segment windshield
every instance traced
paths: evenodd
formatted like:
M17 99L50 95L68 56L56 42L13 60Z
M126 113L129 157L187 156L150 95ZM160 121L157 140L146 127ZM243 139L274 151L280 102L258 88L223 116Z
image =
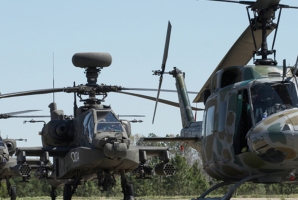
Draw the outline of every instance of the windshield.
M292 107L297 107L298 102L297 101L297 95L295 87L292 82L279 82L263 83L255 82L251 88L251 93L252 101L254 112L254 118L256 123L260 122L263 119L273 114L284 110L294 108Z
M0 138L0 147L5 147L5 145L1 137Z
M101 112L97 112L97 132L123 132L123 129L121 124L112 112L108 111L99 111Z

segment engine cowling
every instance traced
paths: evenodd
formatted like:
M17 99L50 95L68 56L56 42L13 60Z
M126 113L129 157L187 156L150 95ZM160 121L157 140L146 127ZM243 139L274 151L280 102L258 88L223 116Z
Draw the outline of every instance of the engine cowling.
M74 138L73 121L74 120L52 120L44 126L42 132L41 131L42 138L42 142L44 146L61 146L68 145L72 142Z
M13 156L11 155L15 154L17 145L16 146L16 141L12 139L3 139L3 141L4 141L6 145L10 156Z

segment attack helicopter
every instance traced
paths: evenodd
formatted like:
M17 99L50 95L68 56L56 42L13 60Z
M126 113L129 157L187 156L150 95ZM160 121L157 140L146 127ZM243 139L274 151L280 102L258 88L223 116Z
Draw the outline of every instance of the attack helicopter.
M39 163L39 161L35 159L26 159L25 152L20 152L17 157L12 157L15 153L17 148L16 141L28 141L25 139L11 139L7 138L3 140L0 134L0 181L5 179L6 183L7 191L11 199L12 200L16 200L16 187L10 183L10 178L18 176L22 178L22 182L27 182L30 177L31 169L30 165L34 165ZM18 115L24 113L37 111L39 110L27 110L23 111L20 111L0 114L0 119L17 118L22 118L43 117L47 116L38 116Z
M16 187L10 183L10 178L17 176L22 178L22 182L27 182L30 178L31 174L31 165L39 164L39 160L33 159L32 158L26 159L26 152L20 152L17 157L12 157L16 153L17 147L17 141L27 141L27 139L8 139L10 138L3 139L0 134L0 181L5 180L6 184L7 192L11 200L16 200ZM34 115L18 115L25 113L39 111L37 110L26 110L22 111L4 113L0 114L0 119L17 118L29 118L46 117L50 116Z
M67 200L71 199L76 189L82 182L97 179L99 188L103 191L110 190L116 183L115 176L121 176L121 185L125 200L134 200L134 192L133 185L126 180L125 173L132 171L140 178L146 178L154 174L166 176L172 176L175 172L175 166L169 162L170 158L169 152L167 147L156 147L148 146L137 147L130 144L131 126L129 120L119 119L110 106L100 104L107 96L109 92L120 92L123 90L135 90L135 88L126 88L118 86L100 85L97 84L97 78L103 68L109 66L112 61L111 55L107 53L97 52L87 52L73 54L72 61L74 66L85 69L87 84L75 85L71 87L35 90L5 94L1 94L0 98L4 98L52 93L59 92L74 93L74 112L72 116L64 115L63 110L58 110L55 101L49 105L51 121L45 123L40 133L42 143L42 147L18 147L16 151L16 155L37 156L41 157L39 165L30 165L31 168L35 169L35 175L41 179L47 179L52 187L50 194L52 199L56 199L56 188L64 184L63 199ZM160 161L154 168L154 169L146 164L147 156L158 156ZM85 102L83 106L77 107L76 97L79 97L81 102ZM89 96L85 99L81 98L84 94ZM102 100L97 98L98 94L102 96ZM50 161L51 156L53 159L53 165Z
M163 74L171 74L176 80L176 85L181 111L181 115L183 128L179 137L169 138L142 138L140 142L180 141L187 143L192 147L199 151L203 162L203 168L209 176L222 182L213 186L196 199L207 199L207 194L225 185L231 185L224 196L216 199L230 199L237 187L246 182L261 183L278 183L282 182L297 183L295 179L297 171L298 150L296 144L298 140L297 128L298 110L297 77L298 57L294 66L287 65L285 59L280 66L275 59L276 50L273 50L282 8L298 8L297 7L280 4L280 0L234 1L224 1L220 2L228 2L245 4L248 13L249 25L225 56L199 92L193 102L202 102L205 106L203 121L195 121L192 113L189 108L190 104L184 79L184 73L175 66L173 71L165 72L165 62L162 66L162 69L154 71L154 75L160 75L159 90L163 79ZM267 44L267 36L274 31L272 50L269 50ZM274 22L275 14L279 10L277 23ZM253 57L254 65L246 65ZM273 54L274 59L268 57ZM249 16L251 11L254 17ZM261 57L256 59L257 55Z

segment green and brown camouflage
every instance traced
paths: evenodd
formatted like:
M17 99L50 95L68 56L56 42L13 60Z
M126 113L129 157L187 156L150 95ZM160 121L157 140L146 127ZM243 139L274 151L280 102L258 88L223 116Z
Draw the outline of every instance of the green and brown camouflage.
M186 88L182 72L176 66L171 73L175 78L181 110L181 114L183 127L180 138L159 138L159 140L176 141L180 140L187 142L200 153L205 171L212 177L219 180L238 181L253 175L260 175L258 181L264 183L268 182L293 181L295 175L298 158L298 148L294 146L298 141L297 133L298 127L298 104L296 76L292 74L292 68L286 68L282 66L252 66L236 66L228 67L217 72L211 77L210 94L206 99L203 121L199 122L192 121L193 117L192 113L185 111L189 106ZM195 142L188 141L187 138L195 138ZM154 139L146 137L146 141L153 141Z
M298 148L294 146L298 141L297 132L298 106L296 77L291 72L291 68L287 68L286 74L283 74L284 66L235 66L226 68L215 73L211 80L210 89L210 95L207 100L205 106L204 116L202 124L202 133L197 132L197 135L191 135L201 138L201 143L202 147L195 149L200 149L204 168L211 177L221 180L240 180L253 174L272 174L265 178L259 178L259 182L272 182L289 181L289 174L296 171L298 159ZM187 136L182 132L181 136ZM192 145L194 148L198 143ZM257 115L258 111L262 112Z

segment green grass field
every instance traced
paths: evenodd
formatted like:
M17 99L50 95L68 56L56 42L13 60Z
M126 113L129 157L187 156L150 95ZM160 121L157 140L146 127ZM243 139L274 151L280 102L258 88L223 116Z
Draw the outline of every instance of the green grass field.
M233 198L230 200L298 200L298 195L291 195L287 196L277 196L257 197L246 197L248 196L238 197ZM160 197L155 196L153 197L136 197L136 200L190 200L195 197L170 197L158 196ZM104 197L73 197L72 200L123 200L123 198L121 197L108 198ZM50 197L43 196L45 197L24 197L16 198L19 200L50 200ZM62 196L60 196L55 199L59 200L63 200ZM10 198L0 198L0 200L10 200Z
M173 199L176 200L189 200L193 197L136 197L137 200L160 200L158 199L169 200ZM73 197L72 200L123 200L123 198L121 197L108 198L102 197ZM50 200L50 197L20 197L16 199L19 200ZM56 200L63 200L62 196L58 197L57 196ZM10 200L10 198L0 198L0 200Z

